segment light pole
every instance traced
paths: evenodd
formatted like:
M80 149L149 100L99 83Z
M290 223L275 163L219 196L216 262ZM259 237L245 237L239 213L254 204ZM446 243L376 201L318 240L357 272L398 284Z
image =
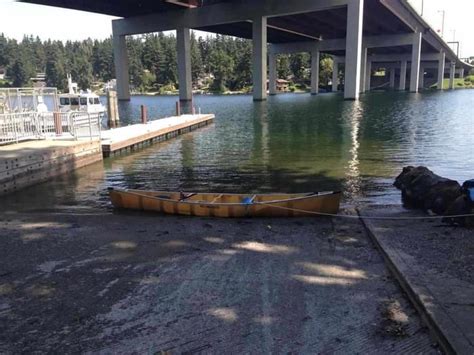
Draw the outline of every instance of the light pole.
M421 17L423 17L424 11L424 0L421 0Z
M439 10L438 13L442 13L442 22L441 37L444 38L444 32L445 16L445 10Z

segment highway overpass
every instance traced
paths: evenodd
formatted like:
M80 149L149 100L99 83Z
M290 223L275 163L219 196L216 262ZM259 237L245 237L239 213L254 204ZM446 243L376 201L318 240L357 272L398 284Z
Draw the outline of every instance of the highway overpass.
M453 88L456 73L461 76L473 67L458 58L448 45L405 0L121 0L107 1L85 0L23 0L23 2L47 5L117 16L121 18L112 21L115 65L119 100L128 100L130 96L126 36L170 30L177 30L178 69L180 100L184 102L192 99L190 40L190 28L251 39L253 43L253 96L255 100L264 100L267 96L267 74L270 78L270 94L276 93L276 58L279 53L310 52L312 57L311 72L311 94L318 94L319 62L320 53L328 53L334 57L334 89L336 89L340 64L344 64L343 77L345 99L358 99L361 92L369 90L372 69L382 66L390 72L390 87L417 92L424 81L420 69L434 66L437 71L438 88L443 90L443 80L447 71L450 78L450 88Z

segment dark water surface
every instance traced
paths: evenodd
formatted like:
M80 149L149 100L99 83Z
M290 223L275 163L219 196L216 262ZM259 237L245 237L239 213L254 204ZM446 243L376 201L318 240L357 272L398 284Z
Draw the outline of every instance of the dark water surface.
M234 192L304 192L341 189L345 192L345 201L351 203L373 202L378 203L399 202L399 192L391 186L394 178L405 165L425 165L441 175L462 181L474 177L474 89L441 92L427 92L420 94L398 93L372 93L365 95L358 102L344 101L341 94L323 94L315 97L307 94L287 94L270 97L267 102L253 102L251 96L195 96L195 103L202 111L216 113L215 124L168 141L153 145L133 153L109 159L46 183L29 188L17 194L3 198L5 207L12 209L22 208L45 209L66 206L77 208L92 206L109 206L105 189L110 186L131 188ZM148 105L149 117L162 117L173 114L176 97L158 97L136 96L128 103L121 103L122 124L138 121L140 104Z

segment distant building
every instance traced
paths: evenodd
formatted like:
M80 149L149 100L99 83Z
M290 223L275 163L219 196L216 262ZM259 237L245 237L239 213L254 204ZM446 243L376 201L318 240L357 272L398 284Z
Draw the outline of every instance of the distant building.
M37 73L36 77L30 79L33 84L33 87L46 87L46 73L42 72L38 73Z
M277 79L276 82L276 88L277 92L288 92L289 90L290 81L289 81L282 79ZM269 82L267 79L267 91L269 88Z
M6 68L2 67L0 67L0 80L1 80L5 79L6 73Z
M290 82L286 80L282 79L277 79L276 81L277 91L282 92L288 92L289 90L289 86Z

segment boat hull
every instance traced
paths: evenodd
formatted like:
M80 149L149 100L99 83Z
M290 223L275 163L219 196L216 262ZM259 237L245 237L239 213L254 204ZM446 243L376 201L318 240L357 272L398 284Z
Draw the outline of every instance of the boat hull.
M313 216L338 213L341 196L341 192L332 192L316 194L259 194L255 195L245 194L184 194L188 198L183 199L183 193L175 192L109 189L110 198L114 207L119 208L155 212L178 215L209 217L292 217Z

